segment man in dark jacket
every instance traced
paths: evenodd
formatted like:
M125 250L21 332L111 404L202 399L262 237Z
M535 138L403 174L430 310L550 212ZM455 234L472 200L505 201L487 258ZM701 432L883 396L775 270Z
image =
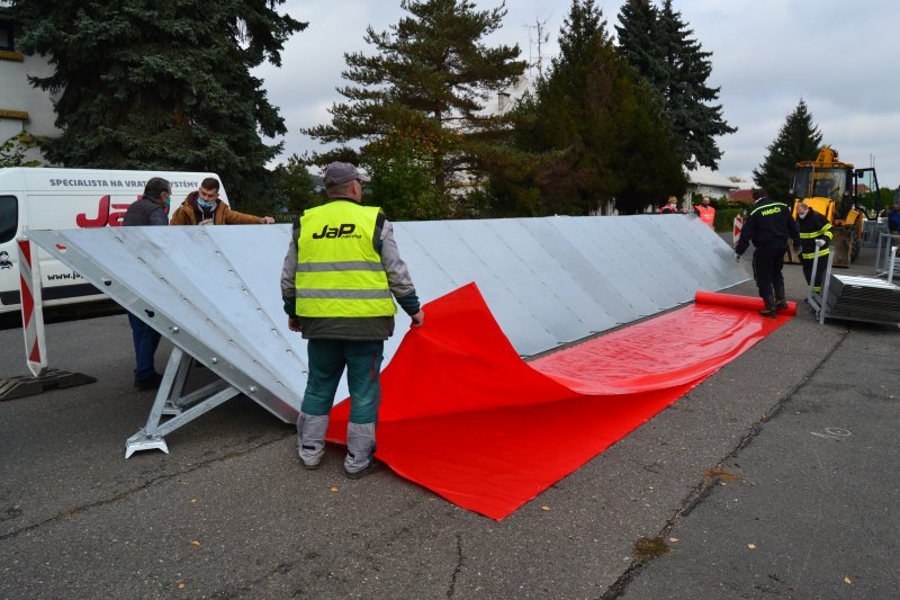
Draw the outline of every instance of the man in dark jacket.
M761 315L773 318L777 317L777 310L787 308L783 276L782 277L783 258L788 249L788 238L795 240L795 246L800 244L799 233L790 209L786 204L768 199L766 190L756 187L752 193L755 202L742 228L740 239L736 248L736 260L740 260L752 240L755 249L753 259L753 270L760 297L765 301L765 308L760 311Z
M132 314L128 313L129 322L131 326L136 359L136 366L134 370L134 386L139 389L146 390L159 388L161 376L155 369L154 357L161 337L159 333L143 321ZM123 219L123 226L160 226L169 224L166 207L172 196L171 184L165 179L156 177L147 182L142 198L130 205Z
M801 201L797 206L797 221L801 243L801 249L800 256L806 281L810 284L813 266L817 247L819 254L819 259L815 276L814 291L820 294L825 273L825 260L830 252L829 243L833 237L832 226L824 216Z

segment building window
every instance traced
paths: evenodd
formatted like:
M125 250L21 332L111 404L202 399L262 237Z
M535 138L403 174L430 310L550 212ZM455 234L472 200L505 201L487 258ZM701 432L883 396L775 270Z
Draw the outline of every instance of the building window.
M13 51L15 50L15 25L14 21L8 20L0 20L0 50Z
M10 241L16 234L18 227L18 211L17 198L14 196L0 196L0 244Z

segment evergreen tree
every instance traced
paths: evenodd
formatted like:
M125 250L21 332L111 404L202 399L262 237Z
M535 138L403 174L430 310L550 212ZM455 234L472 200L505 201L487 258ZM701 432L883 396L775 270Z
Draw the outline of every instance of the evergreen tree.
M53 75L31 79L33 84L43 89L62 92L56 105L56 124L64 133L42 146L46 156L53 163L74 167L192 170L219 172L230 195L244 208L271 192L271 179L264 165L280 152L280 145L265 145L260 136L273 137L286 132L282 117L269 102L261 80L248 72L266 60L280 66L280 53L287 38L307 25L274 11L283 0L220 0L212 3L195 0L137 0L125 3L111 0L87 0L75 3L46 0L13 0L13 9L24 30L20 45L25 52L44 54L55 68Z
M664 0L661 10L653 7L648 0L630 0L621 8L617 29L620 49L634 68L643 75L663 98L665 109L671 120L677 142L677 149L689 169L699 164L715 169L722 154L714 137L736 132L736 128L729 126L723 118L721 104L713 104L718 98L720 88L710 88L706 83L712 72L711 53L705 52L683 20L680 13L674 10L671 0Z
M532 128L528 133L526 147L533 151L554 151L535 180L542 192L542 205L539 209L545 214L590 214L612 199L620 213L635 213L669 195L682 193L686 187L680 159L674 150L671 127L654 95L609 40L601 11L592 0L574 0L559 37L560 55L554 61L546 79L539 84L533 106Z
M823 136L815 124L804 100L801 98L795 110L788 115L775 140L767 147L768 153L764 161L758 168L753 170L753 178L756 185L765 189L771 198L783 201L791 201L790 187L797 162L815 160L822 143Z
M504 5L488 11L477 11L472 0L402 0L401 7L408 13L388 32L377 33L370 26L364 39L378 51L373 57L355 53L344 54L348 67L343 77L354 84L337 89L347 100L331 107L332 123L304 130L307 134L325 143L346 144L362 140L359 162L382 164L399 152L410 167L425 168L430 176L430 184L445 201L443 217L456 213L450 190L467 178L482 179L484 154L494 148L493 137L507 129L504 117L483 112L488 96L510 86L525 69L525 62L516 60L520 52L517 46L485 47L484 38L497 30L506 11ZM347 147L315 157L322 164L346 151Z
M307 158L294 154L289 157L285 163L279 163L273 170L275 190L270 203L264 206L255 214L264 214L273 216L276 220L286 222L293 222L304 209L321 204L322 197L315 190L315 182L307 167Z

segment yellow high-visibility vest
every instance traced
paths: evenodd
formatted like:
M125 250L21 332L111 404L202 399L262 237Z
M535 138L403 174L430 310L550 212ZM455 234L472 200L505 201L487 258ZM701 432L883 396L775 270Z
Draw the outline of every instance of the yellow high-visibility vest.
M334 200L322 206L306 210L300 219L301 228L298 240L298 253L295 277L296 297L296 315L306 317L377 317L395 315L396 309L381 260L373 245L376 222L381 208L362 206L350 200Z

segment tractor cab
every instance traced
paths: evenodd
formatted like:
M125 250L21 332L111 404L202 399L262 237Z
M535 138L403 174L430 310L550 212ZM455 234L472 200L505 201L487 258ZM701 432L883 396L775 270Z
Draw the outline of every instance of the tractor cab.
M827 218L833 227L834 266L848 267L860 251L864 221L867 215L873 217L880 209L877 179L874 168L856 169L852 164L840 162L837 151L827 146L820 149L816 161L804 161L797 163L791 191L795 200L793 213L796 218L796 205L801 201Z

